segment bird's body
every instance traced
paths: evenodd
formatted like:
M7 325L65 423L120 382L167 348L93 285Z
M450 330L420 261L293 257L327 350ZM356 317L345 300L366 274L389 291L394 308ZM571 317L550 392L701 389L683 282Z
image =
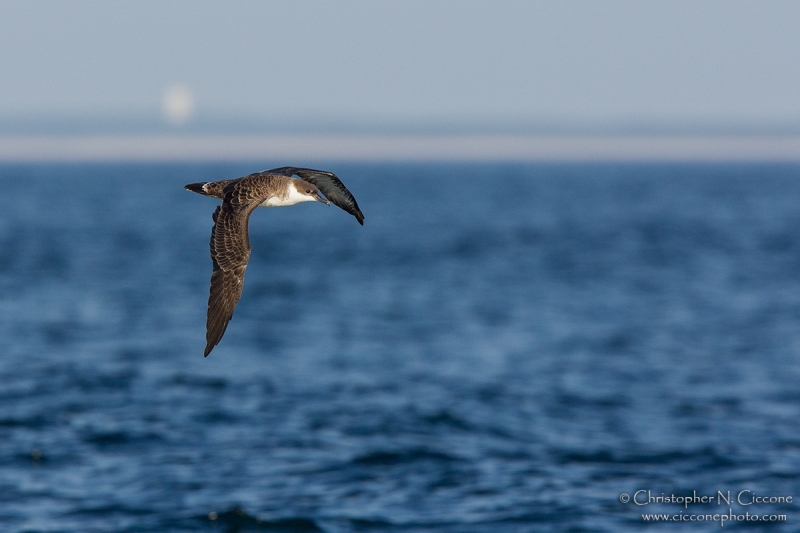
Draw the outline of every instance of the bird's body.
M222 199L221 205L217 207L213 215L214 225L212 229L210 245L213 267L208 307L205 357L219 343L231 318L235 307L241 297L244 275L250 253L248 225L250 215L256 207L282 207L310 201L317 201L327 204L333 203L351 214L363 225L364 217L351 193L333 173L304 168L282 167L235 179L185 185L186 189L204 195ZM297 175L302 179L294 179L292 175Z

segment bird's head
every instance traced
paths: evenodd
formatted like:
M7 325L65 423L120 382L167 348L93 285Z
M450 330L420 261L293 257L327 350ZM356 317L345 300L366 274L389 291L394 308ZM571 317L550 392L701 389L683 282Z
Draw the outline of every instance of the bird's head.
M292 186L290 189L290 197L297 202L294 203L313 201L317 201L330 206L330 203L319 191L316 186L303 180L292 180Z

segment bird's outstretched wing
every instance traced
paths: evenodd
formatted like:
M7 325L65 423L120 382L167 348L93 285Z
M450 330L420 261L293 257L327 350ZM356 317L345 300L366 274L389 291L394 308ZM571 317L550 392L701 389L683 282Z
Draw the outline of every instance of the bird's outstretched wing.
M251 249L249 242L248 225L250 215L264 198L259 193L260 187L251 183L245 186L240 179L225 188L222 204L217 207L213 215L214 224L210 241L210 249L213 266L208 304L206 344L204 356L208 356L211 351L220 341L232 316L235 307L241 297L244 277Z
M333 203L355 217L360 224L363 225L364 216L359 207L354 197L334 173L324 171L304 168L288 167L279 167L266 172L290 177L296 175L314 185Z

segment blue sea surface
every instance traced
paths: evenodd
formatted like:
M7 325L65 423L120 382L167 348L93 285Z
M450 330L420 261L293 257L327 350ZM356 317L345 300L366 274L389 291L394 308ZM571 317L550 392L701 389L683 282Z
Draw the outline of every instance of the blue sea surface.
M325 164L352 190L366 217L364 228L343 211L316 203L254 212L249 224L252 250L242 298L222 343L204 360L205 316L211 267L208 245L215 200L184 191L184 183L241 176L262 168L304 162L279 161L255 164L159 165L0 165L0 530L18 532L357 532L720 531L719 515L786 516L767 523L729 517L723 530L799 531L800 523L800 165L485 164ZM714 495L714 501L689 505L646 500L650 496ZM659 513L681 522L649 527L642 515ZM753 494L793 501L753 503Z

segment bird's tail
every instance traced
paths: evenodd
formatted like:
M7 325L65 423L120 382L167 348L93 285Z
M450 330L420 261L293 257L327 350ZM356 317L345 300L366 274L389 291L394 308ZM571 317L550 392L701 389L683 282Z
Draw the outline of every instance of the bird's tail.
M190 191L209 196L209 194L204 187L207 185L207 182L199 182L197 183L193 183L185 185L185 189Z
M224 191L225 187L235 180L221 180L223 181L209 182L203 182L193 183L185 185L185 189L207 196L218 198L224 198Z

